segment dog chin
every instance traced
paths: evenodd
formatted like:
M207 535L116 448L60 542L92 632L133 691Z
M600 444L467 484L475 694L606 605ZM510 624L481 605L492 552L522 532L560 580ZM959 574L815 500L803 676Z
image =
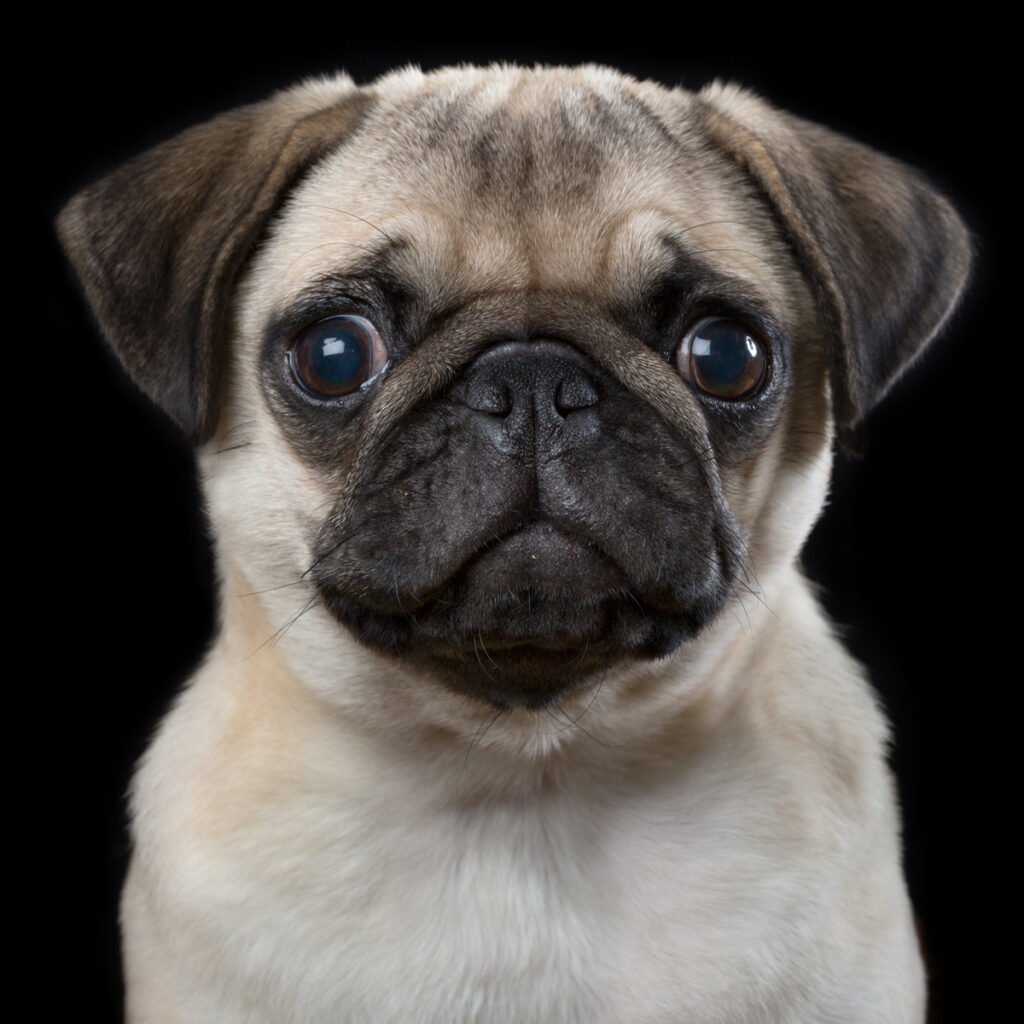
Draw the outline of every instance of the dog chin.
M546 522L536 522L490 543L451 574L444 586L422 596L392 589L393 602L381 603L382 586L373 605L328 576L317 580L321 596L330 612L365 645L434 676L451 689L500 708L541 708L586 688L598 685L609 669L624 662L664 657L693 636L717 614L729 590L724 574L714 570L695 585L648 593L631 585L622 569L599 548Z

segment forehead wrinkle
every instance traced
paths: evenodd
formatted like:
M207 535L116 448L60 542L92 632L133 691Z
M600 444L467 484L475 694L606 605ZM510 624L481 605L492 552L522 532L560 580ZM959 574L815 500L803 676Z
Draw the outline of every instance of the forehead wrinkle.
M409 243L405 238L385 238L359 245L360 253L335 261L330 269L322 270L314 277L303 283L291 301L315 301L323 297L331 297L342 283L364 279L382 278L388 276L397 256Z
M665 272L666 275L687 271L693 282L692 293L693 298L710 298L719 297L732 300L768 314L772 319L781 320L781 311L760 280L753 280L749 274L731 273L713 265L707 258L708 250L694 244L688 233L678 232L672 235L664 236L660 241L665 252L672 256Z
M466 255L458 233L448 229L444 217L416 211L411 215L396 218L375 236L359 244L350 244L347 250L339 255L336 250L307 271L307 280L298 284L284 300L285 306L312 305L319 300L328 301L361 285L371 294L393 292L396 288L430 309L444 309L456 304L466 289L462 282L465 277Z
M437 81L416 93L398 97L373 112L360 137L369 161L384 178L402 182L403 191L417 202L433 196L444 205L489 210L522 229L539 214L544 218L559 209L577 219L606 192L644 193L643 182L665 173L685 175L685 164L677 141L647 104L617 83L570 73L542 76L517 71L496 79L471 79L442 87Z
M640 298L653 280L670 271L675 255L667 251L663 243L665 230L674 226L666 211L653 207L625 210L607 226L603 234L598 263L607 282L620 301Z
M657 289L675 283L681 289L685 288L690 298L721 296L738 300L769 313L774 319L781 320L781 307L774 277L770 274L767 283L738 262L713 258L714 254L731 252L730 246L715 247L700 239L706 229L715 229L718 221L683 223L668 209L652 206L625 212L606 230L599 262L610 294L621 304L640 305Z

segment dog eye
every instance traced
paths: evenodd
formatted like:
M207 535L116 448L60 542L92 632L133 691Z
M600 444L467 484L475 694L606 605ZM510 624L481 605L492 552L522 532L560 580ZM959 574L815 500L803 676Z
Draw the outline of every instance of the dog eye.
M676 351L675 362L679 374L703 392L717 398L732 400L748 399L755 395L766 379L768 362L766 347L756 335L741 323L727 318L708 318L698 323L683 339Z
M322 320L307 327L297 336L287 354L293 376L302 388L315 397L336 398L356 392L380 373L387 365L387 350L376 328L361 316L339 315Z

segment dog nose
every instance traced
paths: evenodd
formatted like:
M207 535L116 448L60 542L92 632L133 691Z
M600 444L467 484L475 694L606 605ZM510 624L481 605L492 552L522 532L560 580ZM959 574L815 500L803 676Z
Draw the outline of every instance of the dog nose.
M547 447L554 438L591 433L596 427L596 409L600 400L596 368L588 358L568 344L550 341L504 343L486 350L470 366L455 396L468 408L483 415L482 426L499 448Z

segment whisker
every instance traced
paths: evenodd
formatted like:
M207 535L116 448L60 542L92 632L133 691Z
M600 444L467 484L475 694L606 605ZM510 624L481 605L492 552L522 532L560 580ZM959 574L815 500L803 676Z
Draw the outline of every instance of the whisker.
M490 681L494 682L495 680L482 661L477 645L477 643L479 632L476 632L473 637L474 652L479 665L481 669ZM485 654L486 652L486 648L484 648Z
M748 227L747 223L740 219L716 219L697 223L679 230L678 234L685 234L697 229L708 226L712 226L724 224L730 224L737 225L744 228Z
M216 450L209 454L217 455L247 447L252 445L255 442L249 441L244 442Z
M741 253L745 255L758 260L763 263L773 271L773 273L777 271L777 266L767 259L754 252L736 247L723 247L719 248L708 248L687 253L690 255L701 255L711 253L725 253L732 252Z
M470 741L462 766L462 773L465 774L471 756L473 752L493 725L505 714L507 714L507 709L494 705L485 715Z
M307 205L311 208L318 208L327 210L347 216L359 221L374 229L391 243L396 244L394 239L389 235L380 227L367 219L346 210L325 204L317 204L311 203Z
M360 249L374 256L375 252L374 247L361 243L349 242L338 240L334 240L313 246L299 254L296 258L291 261L285 271L285 277L294 265L314 251L325 248L343 248L343 247ZM345 211L338 210L334 212L344 213ZM327 209L334 209L330 207L320 207ZM312 206L320 204L308 204Z
M303 615L307 612L319 602L319 596L314 594L299 611L292 616L277 630L273 633L261 644L246 657L251 657L268 645L276 645L284 635L294 624Z
M571 725L582 728L579 724L582 719L589 711L595 702L604 685L607 674L605 671L602 675L590 699L584 707L575 718L571 720ZM568 712L565 713L568 718Z
M544 707L545 711L551 719L559 725L559 731L571 728L579 729L582 733L599 746L609 749L617 749L625 743L611 744L600 739L580 724L581 715L574 720L559 703L553 707L562 714L562 723L558 720L550 707ZM593 702L593 698L584 710L588 710ZM598 691L603 684L603 676L601 681L598 685Z
M300 578L294 581L259 590L254 590L231 595L236 598L242 598L260 595L294 587L304 585L304 580Z

